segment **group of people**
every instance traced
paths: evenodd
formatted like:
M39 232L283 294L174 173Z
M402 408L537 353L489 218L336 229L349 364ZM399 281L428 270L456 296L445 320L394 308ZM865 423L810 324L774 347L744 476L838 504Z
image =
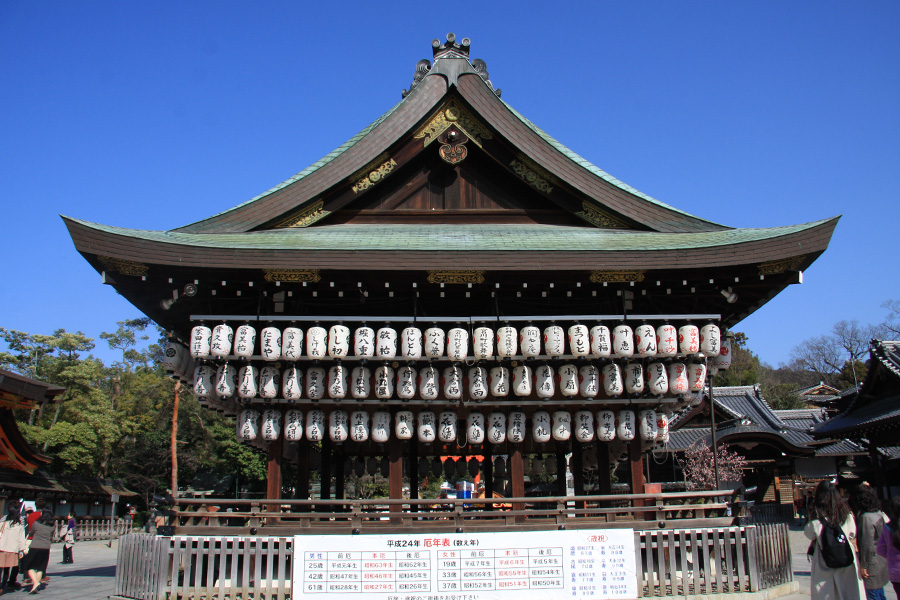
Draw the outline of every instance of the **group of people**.
M52 538L56 528L54 514L46 508L46 501L42 498L37 498L34 510L25 509L22 502L11 502L7 513L0 522L0 594L9 589L14 589L20 586L17 580L20 572L24 574L26 584L30 584L29 593L38 594L47 571ZM63 563L72 563L76 524L74 513L70 510L66 529L63 535Z
M891 499L885 513L874 489L867 484L859 485L847 502L833 483L824 481L817 486L804 533L811 541L808 553L812 560L811 579L811 600L886 600L884 588L890 581L900 597L900 497Z

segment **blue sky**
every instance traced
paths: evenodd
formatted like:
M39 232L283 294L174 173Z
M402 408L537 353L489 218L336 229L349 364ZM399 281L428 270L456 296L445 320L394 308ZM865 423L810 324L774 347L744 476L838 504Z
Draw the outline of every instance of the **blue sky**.
M895 251L900 217L900 2L590 2L394 3L30 1L0 1L0 194L4 223L0 326L36 333L78 329L94 337L139 313L106 285L75 250L58 214L124 227L168 230L235 206L289 178L348 139L399 100L420 58L431 58L431 40L452 32L472 39L472 57L485 59L492 80L507 102L561 142L629 185L687 212L735 227L779 227L843 214L829 249L806 273L804 284L791 287L735 328L748 334L751 348L773 366L788 359L790 349L804 339L827 332L838 319L880 322L885 299L900 299Z

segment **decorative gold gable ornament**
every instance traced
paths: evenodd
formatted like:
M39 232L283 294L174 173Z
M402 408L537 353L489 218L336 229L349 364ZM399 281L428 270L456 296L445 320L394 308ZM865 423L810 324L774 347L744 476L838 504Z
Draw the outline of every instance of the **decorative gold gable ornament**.
M628 224L607 212L583 200L582 205L582 211L574 214L587 222L599 228L612 229L629 229Z
M355 174L349 180L355 182L351 189L355 194L366 190L381 182L387 176L392 173L397 166L396 162L393 158L389 158L386 153L378 157L378 158Z
M324 210L324 201L320 200L291 214L275 224L273 228L299 228L306 227L314 223L328 215L331 212Z
M454 125L474 143L478 146L482 147L482 141L493 137L490 131L454 100L449 100L426 125L415 134L415 139L423 139L426 147L437 139L441 134Z
M481 270L461 270L457 271L447 270L434 271L428 271L427 282L435 284L443 283L448 284L453 284L484 283L484 277L485 271Z
M597 270L591 272L590 281L594 283L610 282L611 283L642 282L645 278L645 270Z
M510 163L510 167L515 174L526 183L537 190L548 195L553 191L553 185L558 182L551 174L523 155L519 154L516 159Z
M318 282L321 280L320 271L317 269L263 269L264 275L264 279L269 282L274 282L278 281L285 282Z
M806 259L808 255L799 255L794 257L761 263L758 265L759 275L769 275L780 274L789 271L797 271Z

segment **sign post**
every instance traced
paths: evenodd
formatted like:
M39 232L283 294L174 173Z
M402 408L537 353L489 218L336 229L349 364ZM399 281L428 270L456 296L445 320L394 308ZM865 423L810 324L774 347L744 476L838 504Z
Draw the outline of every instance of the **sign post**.
M115 524L116 506L120 498L118 493L111 493L111 501L112 505L110 518L110 522L109 541L107 545L108 547L112 547L111 546L115 531Z

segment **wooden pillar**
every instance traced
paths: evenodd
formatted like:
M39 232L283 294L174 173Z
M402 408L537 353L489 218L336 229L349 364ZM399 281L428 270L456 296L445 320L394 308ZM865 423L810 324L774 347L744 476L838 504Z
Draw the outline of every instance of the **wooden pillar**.
M334 453L335 479L335 499L344 499L345 495L345 469L346 457L343 446L339 446L339 450Z
M296 490L295 495L297 499L309 499L310 495L309 489L310 475L309 459L310 455L309 441L304 439L297 442L298 446L297 451L297 479L295 483Z
M402 499L402 442L393 435L388 442L389 460L389 497L392 499ZM399 518L402 513L402 505L390 505L391 519L395 522L399 522Z
M282 495L282 470L283 448L283 438L280 437L267 445L267 475L266 498L271 499L281 499ZM278 512L280 509L280 503L275 503L268 505L267 510L270 512Z
M567 492L566 470L567 466L566 455L567 447L564 442L557 442L556 451L557 479L556 483L557 495L560 496L566 496Z
M629 442L628 449L631 477L631 490L632 494L640 494L644 493L644 479L642 459L642 441L638 435L633 440ZM634 507L640 507L644 506L644 500L634 500Z
M410 447L409 457L410 471L409 475L410 485L410 499L415 500L419 499L419 488L420 484L419 475L419 443L417 438L413 438L409 443ZM412 511L419 511L419 505L415 504L410 506Z
M484 446L483 456L484 460L482 466L484 488L485 498L493 498L494 488L493 481L494 477L493 472L493 459L492 455L493 445L489 443L485 443ZM493 510L493 504L487 504L483 507L487 510Z
M571 462L571 471L573 472L574 496L585 496L584 479L584 470L583 457L586 445L578 441L572 443L573 448ZM586 504L582 501L575 503L576 508L584 509Z
M524 486L524 460L522 452L522 444L510 444L511 449L509 453L508 470L511 483L512 496L518 498L524 497L525 493ZM525 510L525 505L522 503L513 503L512 508L515 511ZM516 517L516 522L524 521L524 517Z
M598 441L597 446L598 480L598 495L608 495L612 493L611 481L611 477L609 443Z
M329 435L324 435L322 442L322 449L320 475L320 499L331 499L331 485L333 458L332 445Z

